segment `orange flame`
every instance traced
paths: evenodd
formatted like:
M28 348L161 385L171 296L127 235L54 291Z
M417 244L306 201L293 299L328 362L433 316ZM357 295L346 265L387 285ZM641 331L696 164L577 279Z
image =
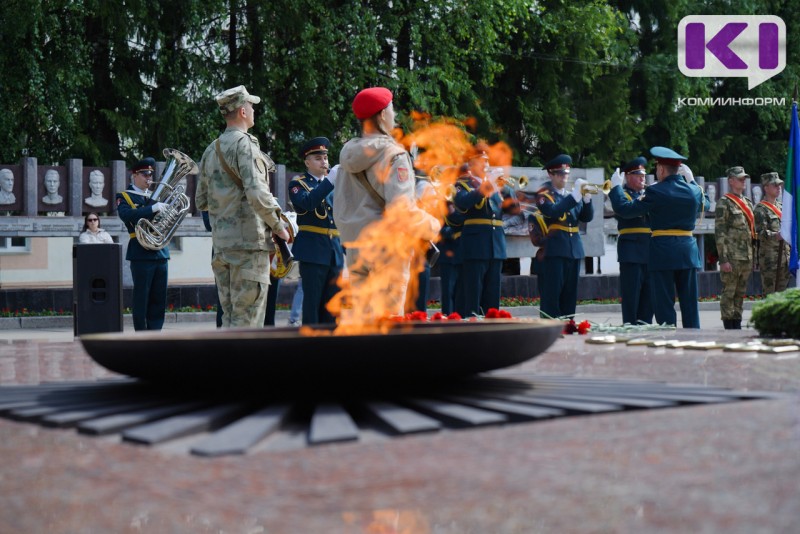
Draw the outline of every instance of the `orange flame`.
M463 126L453 119L432 120L430 115L413 111L414 130L405 136L396 128L392 136L408 149L415 145L419 151L413 166L428 176L433 187L413 206L411 199L401 197L387 205L382 218L365 227L354 242L344 243L349 254L357 254L357 259L350 271L350 280L340 279L339 284L342 289L328 304L328 309L337 319L338 325L334 333L347 335L386 332L395 324L387 318L403 314L405 302L413 302L418 292L418 274L425 268L425 257L430 241L438 239L438 230L432 227L429 214L441 224L448 212L447 196L461 174L460 168L474 152L474 146ZM490 165L511 165L512 152L507 144L501 142L490 146L487 151ZM379 180L386 181L390 168L379 172Z

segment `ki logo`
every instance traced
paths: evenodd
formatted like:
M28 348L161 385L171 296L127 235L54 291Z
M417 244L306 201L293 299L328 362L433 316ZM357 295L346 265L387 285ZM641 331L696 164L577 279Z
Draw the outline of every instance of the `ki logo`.
M780 17L769 15L758 16L744 15L693 15L682 18L678 27L678 61L680 72L689 77L748 77L748 89L752 89L783 71L786 65L786 25Z

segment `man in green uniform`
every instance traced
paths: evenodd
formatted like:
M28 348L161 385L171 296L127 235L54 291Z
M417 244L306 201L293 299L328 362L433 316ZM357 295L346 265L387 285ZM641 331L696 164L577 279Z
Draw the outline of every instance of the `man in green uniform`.
M257 138L246 132L255 125L253 104L260 103L260 98L249 94L243 85L216 95L216 101L228 127L220 137L209 145L202 157L195 199L198 210L208 210L212 229L213 257L212 264L223 313L223 327L260 327L264 324L265 304L269 283L269 253L275 249L272 239L273 234L285 240L289 240L289 235L280 217L281 209L269 189L268 174L274 165L268 156L261 152Z
M788 265L790 253L790 244L784 241L780 233L781 221L781 186L783 182L776 171L761 175L761 179L764 195L761 201L754 207L755 227L759 242L758 259L761 274L762 286L764 294L782 291L787 287L789 275Z
M730 192L722 197L717 204L715 212L715 237L721 272L722 291L720 303L721 318L725 329L741 329L744 296L754 257L755 225L752 202L744 196L745 180L749 177L741 166L728 168L727 175Z

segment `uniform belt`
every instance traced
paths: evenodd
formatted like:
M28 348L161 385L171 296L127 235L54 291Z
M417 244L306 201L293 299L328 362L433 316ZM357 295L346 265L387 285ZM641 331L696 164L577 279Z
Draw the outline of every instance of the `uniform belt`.
M452 235L452 239L455 240L461 237L461 232L457 232Z
M650 234L652 229L643 227L632 227L628 228L620 229L618 232L619 235L632 234L637 233Z
M570 233L576 233L580 230L576 227L571 227L565 226L558 224L552 224L548 226L548 229L553 229L562 231Z
M463 225L483 225L498 226L502 226L503 224L502 220L490 219L469 219L464 221Z
M136 233L134 232L135 233L130 233L129 236L131 238L136 238Z
M338 229L331 229L314 226L308 225L299 225L298 228L299 231L304 231L326 235L330 237L338 237L340 234Z
M669 236L692 236L693 232L689 230L671 229L665 230L652 230L652 237Z

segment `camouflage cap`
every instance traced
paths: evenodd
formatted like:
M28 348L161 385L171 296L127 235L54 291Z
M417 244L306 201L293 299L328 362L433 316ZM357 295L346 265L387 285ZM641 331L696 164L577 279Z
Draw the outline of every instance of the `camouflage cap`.
M741 178L745 179L750 177L745 171L743 167L739 166L735 166L728 169L726 172L728 178Z
M777 172L770 172L761 175L761 181L762 185L766 185L773 184L779 185L783 184L783 180L780 179Z
M229 89L217 95L215 99L219 107L221 113L225 115L243 106L247 101L257 105L261 100L259 96L250 95L244 86L241 85L234 88Z

